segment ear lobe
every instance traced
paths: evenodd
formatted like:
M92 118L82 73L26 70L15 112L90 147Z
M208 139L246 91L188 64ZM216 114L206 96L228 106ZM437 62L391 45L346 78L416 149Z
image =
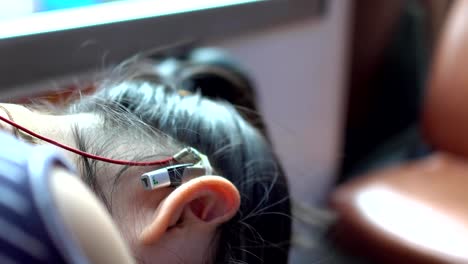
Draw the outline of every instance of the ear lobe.
M187 225L191 225L191 227L216 228L221 224L231 219L238 211L240 204L240 196L238 190L230 181L218 176L202 176L186 182L169 194L167 198L162 201L156 211L152 222L148 224L140 234L140 240L145 244L151 244L156 242L168 231L173 227Z

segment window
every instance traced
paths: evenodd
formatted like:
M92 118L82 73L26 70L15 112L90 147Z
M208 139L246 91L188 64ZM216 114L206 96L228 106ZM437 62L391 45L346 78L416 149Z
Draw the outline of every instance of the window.
M35 34L93 26L139 19L141 19L202 10L261 1L263 0L174 0L169 1L159 0L69 0L65 1L61 0L0 0L0 39Z
M50 79L57 83L61 79L95 71L123 60L137 53L176 43L207 41L245 33L316 16L323 13L325 0L146 0L117 0L111 1L99 0L0 0L0 56L0 90L20 94L20 88L29 89L31 83L37 86L50 86Z

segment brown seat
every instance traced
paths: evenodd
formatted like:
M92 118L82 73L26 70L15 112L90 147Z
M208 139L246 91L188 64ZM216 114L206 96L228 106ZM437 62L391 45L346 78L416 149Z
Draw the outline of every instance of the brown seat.
M337 188L331 195L330 204L339 214L334 232L337 242L350 253L371 258L378 263L468 263L468 68L463 67L468 64L468 1L460 0L453 5L436 53L424 105L422 130L425 138L437 151L429 157L402 165L372 172Z

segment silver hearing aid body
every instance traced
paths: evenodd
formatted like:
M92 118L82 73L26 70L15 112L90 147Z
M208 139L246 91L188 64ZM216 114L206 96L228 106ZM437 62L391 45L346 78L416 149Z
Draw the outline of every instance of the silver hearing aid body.
M177 187L181 185L184 179L188 179L204 175L208 175L212 174L212 168L207 157L199 152L195 149L188 146L173 156L175 160L179 163L142 174L140 180L145 190L152 190L165 187Z

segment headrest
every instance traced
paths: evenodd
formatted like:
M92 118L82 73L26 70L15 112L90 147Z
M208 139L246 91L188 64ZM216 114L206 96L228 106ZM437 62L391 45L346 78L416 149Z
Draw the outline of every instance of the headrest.
M423 118L422 131L427 141L437 149L446 151L468 157L468 41L468 1L461 0L453 4L440 39L435 55L423 109Z

